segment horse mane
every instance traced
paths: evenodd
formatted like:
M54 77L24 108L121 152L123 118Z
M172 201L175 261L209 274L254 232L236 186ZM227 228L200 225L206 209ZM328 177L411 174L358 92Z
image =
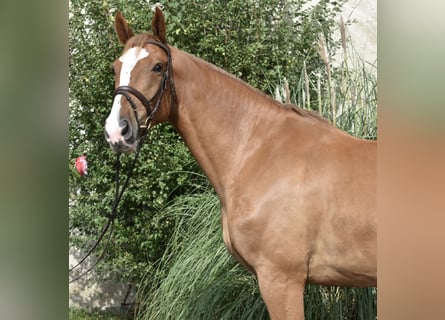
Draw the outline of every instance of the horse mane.
M293 104L281 104L282 108L290 110L303 117L309 117L315 120L317 120L321 122L329 123L329 121L328 120L324 118L316 112L312 110L307 109L303 109Z
M125 45L124 50L126 50L133 47L144 47L147 41L150 40L155 39L155 37L151 34L147 32L143 33L141 33L134 36L127 41Z
M191 59L203 63L210 68L236 81L239 85L247 87L254 92L270 101L274 104L282 108L293 112L298 116L312 119L326 124L330 124L330 122L326 119L321 116L316 112L312 110L303 109L293 104L288 104L282 103L272 98L271 96L248 84L239 78L223 69L215 65L193 55L185 52Z
M197 62L203 63L208 67L230 78L238 83L238 85L247 87L254 92L270 101L274 104L279 106L282 108L293 112L297 115L306 118L308 118L319 121L323 123L329 124L329 121L322 117L316 112L311 110L303 109L295 105L291 104L285 104L273 99L271 96L248 84L239 78L232 74L217 66L191 54L186 52L184 52L189 58ZM152 39L156 39L151 33L145 32L136 35L129 39L125 45L124 50L134 47L143 47L147 41Z

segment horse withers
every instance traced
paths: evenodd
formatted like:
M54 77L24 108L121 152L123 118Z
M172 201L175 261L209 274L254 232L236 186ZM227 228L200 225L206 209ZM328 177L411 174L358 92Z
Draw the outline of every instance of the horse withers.
M346 286L377 286L376 237L376 142L357 139L336 128L315 113L293 106L283 105L215 66L176 48L168 46L163 13L157 8L152 21L152 33L134 34L121 14L116 13L115 26L120 42L125 45L122 56L113 63L116 90L112 108L105 125L107 140L114 151L129 153L135 150L143 133L160 122L169 121L177 130L206 174L220 199L224 243L231 254L256 275L261 293L272 319L304 319L303 294L306 283Z

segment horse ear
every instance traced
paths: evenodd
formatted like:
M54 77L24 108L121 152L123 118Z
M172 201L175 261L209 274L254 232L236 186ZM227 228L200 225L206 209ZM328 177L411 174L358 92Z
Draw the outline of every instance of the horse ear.
M128 40L129 39L134 36L133 32L130 28L127 22L120 12L117 12L115 16L115 23L114 23L117 34L120 42L125 45L125 44Z
M166 33L165 23L164 16L158 6L155 10L155 15L153 16L152 23L152 29L153 35L159 39L162 43L166 45L167 44Z

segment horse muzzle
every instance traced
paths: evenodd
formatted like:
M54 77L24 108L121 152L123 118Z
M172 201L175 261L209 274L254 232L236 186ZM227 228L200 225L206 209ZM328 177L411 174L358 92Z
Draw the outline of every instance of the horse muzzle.
M130 153L135 150L137 145L138 127L131 124L130 120L126 119L121 119L117 121L110 121L107 119L105 127L105 138L108 143L113 150L118 153Z

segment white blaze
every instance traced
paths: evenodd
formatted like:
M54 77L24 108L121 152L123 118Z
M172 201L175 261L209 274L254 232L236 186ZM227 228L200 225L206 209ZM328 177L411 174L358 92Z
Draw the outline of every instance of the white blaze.
M119 86L124 86L129 85L131 78L131 73L134 68L138 62L148 56L149 52L144 48L130 48L124 55L119 58L122 64L120 75L120 81ZM121 96L114 99L112 108L110 113L106 121L105 128L109 136L110 141L114 143L121 140L121 130L119 124L119 115L121 107Z
M131 48L123 55L118 59L122 62L122 66L120 76L120 86L129 85L131 76L131 72L138 62L149 55L149 52L144 48Z

